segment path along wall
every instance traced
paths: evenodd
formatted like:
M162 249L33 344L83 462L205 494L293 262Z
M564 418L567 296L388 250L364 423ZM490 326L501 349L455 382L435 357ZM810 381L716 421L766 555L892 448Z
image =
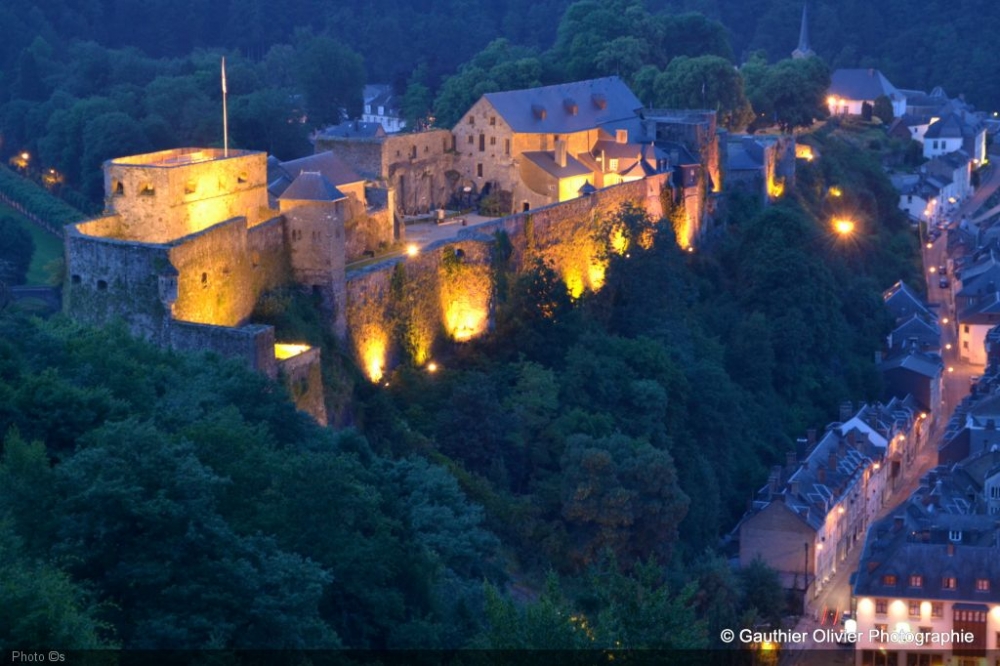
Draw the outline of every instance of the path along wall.
M597 291L603 286L606 261L602 258L607 244L597 233L625 202L642 207L654 221L662 217L661 192L667 185L668 173L599 190L593 195L520 213L460 231L456 239L440 241L427 247L416 257L397 257L348 273L346 315L349 343L360 366L372 381L381 381L387 371L402 361L422 365L432 357L435 347L447 341L465 342L483 334L491 327L495 286L493 259L497 234L503 232L509 238L511 253L506 266L517 274L533 266L537 258L550 265L562 278L573 298L588 290Z

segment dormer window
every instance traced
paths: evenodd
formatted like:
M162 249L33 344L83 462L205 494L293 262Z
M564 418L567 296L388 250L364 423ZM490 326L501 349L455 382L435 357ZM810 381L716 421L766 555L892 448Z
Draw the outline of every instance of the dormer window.
M990 499L1000 499L1000 485L995 485L990 487Z
M942 589L947 590L957 590L957 578L952 576L947 576L942 579Z
M962 534L961 530L949 530L949 540L957 543L962 541Z
M989 579L981 578L976 579L976 591L981 592L990 592L990 583Z
M897 576L893 574L885 574L882 578L882 583L886 586L896 586L897 582Z
M914 588L921 588L923 584L923 580L921 575L911 575L909 578L909 587Z

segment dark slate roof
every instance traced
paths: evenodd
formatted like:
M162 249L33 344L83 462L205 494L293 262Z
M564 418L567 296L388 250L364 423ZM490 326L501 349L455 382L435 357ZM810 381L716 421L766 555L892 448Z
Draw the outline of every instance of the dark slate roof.
M878 368L883 372L898 369L908 370L927 377L934 378L940 375L943 368L943 363L939 355L908 349L891 356L883 361Z
M908 341L915 338L921 346L939 346L941 332L936 323L931 323L916 313L891 332L893 347L901 347L906 345Z
M656 141L657 146L667 158L671 165L679 166L700 165L700 160L687 147L680 143L671 141Z
M958 317L959 323L964 324L978 325L985 324L994 324L998 323L1000 314L1000 293L994 292L983 296L963 311Z
M620 78L614 76L571 83L514 91L488 93L483 96L492 105L514 132L523 133L544 133L557 134L577 132L595 128L613 122L636 117L642 104Z
M980 497L983 478L988 475L992 460L970 459L953 468L942 466L932 469L921 481L921 487L894 513L874 523L868 533L858 570L854 593L859 596L867 596L961 601L978 605L1000 601L1000 560L997 556L997 524L994 516L988 514ZM988 591L977 590L976 580L986 578L992 582ZM921 576L920 588L910 586L910 576ZM956 578L955 589L944 587L944 578ZM895 584L890 584L885 576L895 576Z
M365 138L385 136L386 132L380 123L354 120L343 122L337 125L329 126L320 132L320 137L355 138Z
M284 191L279 198L283 200L314 201L335 201L347 198L319 172L302 171Z
M952 113L936 121L929 126L924 136L925 140L930 139L962 138L962 123L957 114Z
M883 293L883 299L886 307L892 316L899 320L910 316L915 313L921 314L929 319L935 319L920 296L909 287L902 279Z
M561 167L556 163L553 151L529 151L522 154L524 158L530 161L554 177L559 179L582 175L591 175L593 171L571 155L567 154L565 167Z
M269 178L268 191L273 196L281 196L284 191L299 174L305 171L317 172L321 174L335 187L360 182L364 180L344 161L329 151L326 151L302 158L281 163L274 169L269 168Z
M829 94L846 99L855 100L872 101L881 96L900 98L902 94L878 70L870 69L838 69L832 73Z
M856 445L851 445L847 437L833 430L827 432L808 455L804 462L788 479L784 495L785 503L794 510L804 512L808 509L810 525L815 519L821 526L823 517L835 506L842 496L848 494L851 485L862 478L864 471L875 459L884 456L884 449L870 442L867 438L855 439Z
M760 155L743 141L729 141L726 145L726 162L727 170L732 171L759 171L764 166Z
M637 159L643 152L643 145L629 142L620 143L612 139L601 139L595 143L591 153L594 157L598 157L604 154L607 158L630 159Z

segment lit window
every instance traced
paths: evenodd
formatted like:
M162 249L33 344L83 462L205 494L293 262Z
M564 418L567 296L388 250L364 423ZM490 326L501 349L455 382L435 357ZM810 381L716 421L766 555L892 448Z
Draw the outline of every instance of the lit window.
M888 634L888 625L886 624L876 623L874 626L877 633L877 642L884 642Z
M962 532L959 530L949 530L949 540L953 542L961 542L962 538Z
M955 590L957 587L957 579L954 577L944 577L942 580L942 589L949 590Z
M875 599L875 610L876 614L883 615L887 614L888 600L886 599Z
M932 602L931 609L931 617L939 618L943 617L943 603L939 602Z
M883 576L882 581L883 585L890 586L895 586L897 583L897 579L896 575L892 574L887 574Z
M976 590L982 592L988 592L990 589L990 582L988 579L980 578L976 580Z
M619 167L619 160L616 158L611 158L609 161L609 171L617 171Z
M911 600L908 604L908 612L910 617L920 617L920 602Z
M911 575L909 578L909 586L914 588L918 588L922 587L922 575Z

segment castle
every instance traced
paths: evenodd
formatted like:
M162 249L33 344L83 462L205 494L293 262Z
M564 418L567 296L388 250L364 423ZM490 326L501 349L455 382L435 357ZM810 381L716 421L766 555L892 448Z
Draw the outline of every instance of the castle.
M317 136L315 155L283 163L256 151L185 148L115 159L104 164L106 215L67 227L64 310L76 319L99 325L122 319L132 332L165 347L212 351L244 359L250 367L287 382L298 406L325 422L318 351L294 341L276 341L273 327L252 323L254 307L265 292L292 284L316 295L332 331L345 342L373 382L403 357L424 364L438 340L465 341L488 330L492 308L491 255L497 233L506 234L511 244L510 269L518 271L540 257L556 268L573 296L602 287L605 258L593 234L598 219L611 215L625 200L644 207L654 219L663 214L662 202L670 198L686 212L685 223L677 228L679 245L695 244L722 178L713 112L661 111L640 117L637 100L616 77L482 97L454 129L375 137ZM502 193L513 214L491 223L457 230L453 237L426 245L417 257L390 255L353 269L351 264L405 238L404 213L435 209L457 199L483 196Z

